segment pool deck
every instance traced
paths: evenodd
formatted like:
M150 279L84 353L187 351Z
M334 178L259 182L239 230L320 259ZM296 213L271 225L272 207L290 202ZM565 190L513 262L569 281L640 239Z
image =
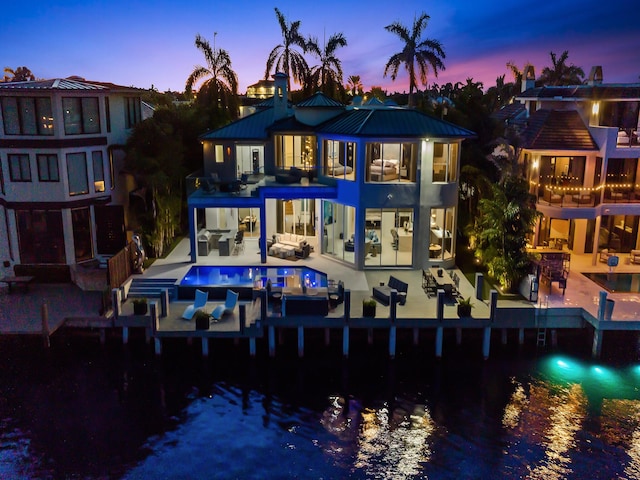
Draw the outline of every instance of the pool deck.
M609 267L602 263L591 265L591 255L573 255L565 294L556 286L541 284L537 303L522 299L498 300L493 319L489 300L474 300L473 318L459 319L455 304L444 304L439 319L437 299L427 297L421 287L421 272L407 269L388 269L356 271L341 263L314 253L309 258L293 262L268 256L268 264L259 264L257 239L245 239L245 252L238 256L221 257L213 252L207 257L198 257L198 265L225 265L307 267L327 273L330 279L343 281L351 297L348 325L355 328L387 328L392 325L402 328L487 328L584 328L589 323L597 330L640 330L640 293L611 293L606 296L615 302L611 321L599 320L600 287L580 273L585 272L607 272ZM42 305L47 304L49 330L53 332L65 322L67 326L112 327L118 325L113 317L101 315L101 296L99 292L84 292L74 285L33 284L28 292L0 292L0 334L38 334L42 332ZM285 318L270 311L263 325L256 327L257 313L249 302L241 302L247 309L245 327L241 333L239 311L212 325L209 330L196 331L194 323L179 318L189 302L177 300L170 303L169 314L159 320L153 336L216 337L262 337L265 326L335 328L345 325L344 303L324 317L310 316ZM362 300L371 297L373 286L387 281L392 274L409 285L406 305L396 307L396 316L391 316L391 308L377 303L376 319L362 318ZM139 277L181 279L194 264L190 261L189 243L186 238L164 259L159 259ZM135 318L129 299L122 305L122 318L129 318L131 326L149 324L149 317ZM475 297L475 287L459 272L461 278L460 291L464 297ZM629 264L622 259L615 273L640 273L640 266ZM211 310L221 302L208 302L206 309Z

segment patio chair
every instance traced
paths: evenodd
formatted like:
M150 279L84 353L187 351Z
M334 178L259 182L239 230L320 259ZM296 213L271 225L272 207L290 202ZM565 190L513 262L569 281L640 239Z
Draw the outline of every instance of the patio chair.
M226 293L226 299L225 303L220 305L216 306L212 312L211 316L216 320L221 319L223 315L232 314L236 306L239 294L229 289L228 289Z
M194 317L195 312L204 307L205 307L208 299L208 291L204 291L197 289L196 290L194 303L186 308L182 316L185 320L190 320Z

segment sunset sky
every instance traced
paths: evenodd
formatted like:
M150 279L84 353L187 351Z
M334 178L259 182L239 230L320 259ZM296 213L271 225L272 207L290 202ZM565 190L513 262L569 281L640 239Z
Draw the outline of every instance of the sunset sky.
M383 77L384 66L391 55L402 49L401 41L383 28L397 20L410 27L415 16L424 11L431 16L425 36L442 42L446 53L446 70L429 78L429 83L463 82L469 77L484 83L485 90L494 85L497 76L507 74L506 81L513 80L505 65L510 60L521 67L529 61L536 67L536 76L551 63L549 53L569 50L569 62L583 68L586 75L593 65L602 65L605 82L640 82L640 9L634 0L594 1L559 0L532 4L459 0L438 3L413 0L398 2L370 1L366 3L327 0L319 3L287 1L272 3L248 1L212 1L194 0L186 4L161 0L154 2L112 0L84 1L37 0L29 3L6 2L1 9L3 21L0 30L0 66L14 68L25 65L40 79L78 75L87 79L146 88L154 86L159 90L183 91L188 76L196 65L203 64L204 59L193 43L198 32L212 42L216 31L216 47L228 50L239 79L240 93L264 76L266 60L271 49L282 41L274 10L277 5L288 21L301 20L301 34L315 36L320 40L341 31L349 41L347 47L337 50L345 75L360 75L366 90L379 85L391 92L408 90L407 78L403 71L395 82ZM307 56L310 66L316 61Z

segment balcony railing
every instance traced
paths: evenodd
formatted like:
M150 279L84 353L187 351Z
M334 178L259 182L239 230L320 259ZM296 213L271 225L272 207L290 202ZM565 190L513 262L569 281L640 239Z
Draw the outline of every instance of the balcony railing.
M617 148L630 147L636 147L640 146L640 129L636 128L636 129L629 128L625 129L621 128L618 132L617 139Z
M602 203L640 203L640 184L609 184L592 187L548 185L538 185L532 184L532 193L537 188L537 203L561 207L574 207L578 208L589 207L594 207Z

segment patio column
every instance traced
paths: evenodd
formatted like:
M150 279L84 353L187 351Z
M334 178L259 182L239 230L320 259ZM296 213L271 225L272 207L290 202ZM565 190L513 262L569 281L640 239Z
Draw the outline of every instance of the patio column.
M197 249L196 251L197 243L197 237L195 216L196 214L196 208L189 206L188 209L189 233L190 241L190 251L191 263L197 263Z

